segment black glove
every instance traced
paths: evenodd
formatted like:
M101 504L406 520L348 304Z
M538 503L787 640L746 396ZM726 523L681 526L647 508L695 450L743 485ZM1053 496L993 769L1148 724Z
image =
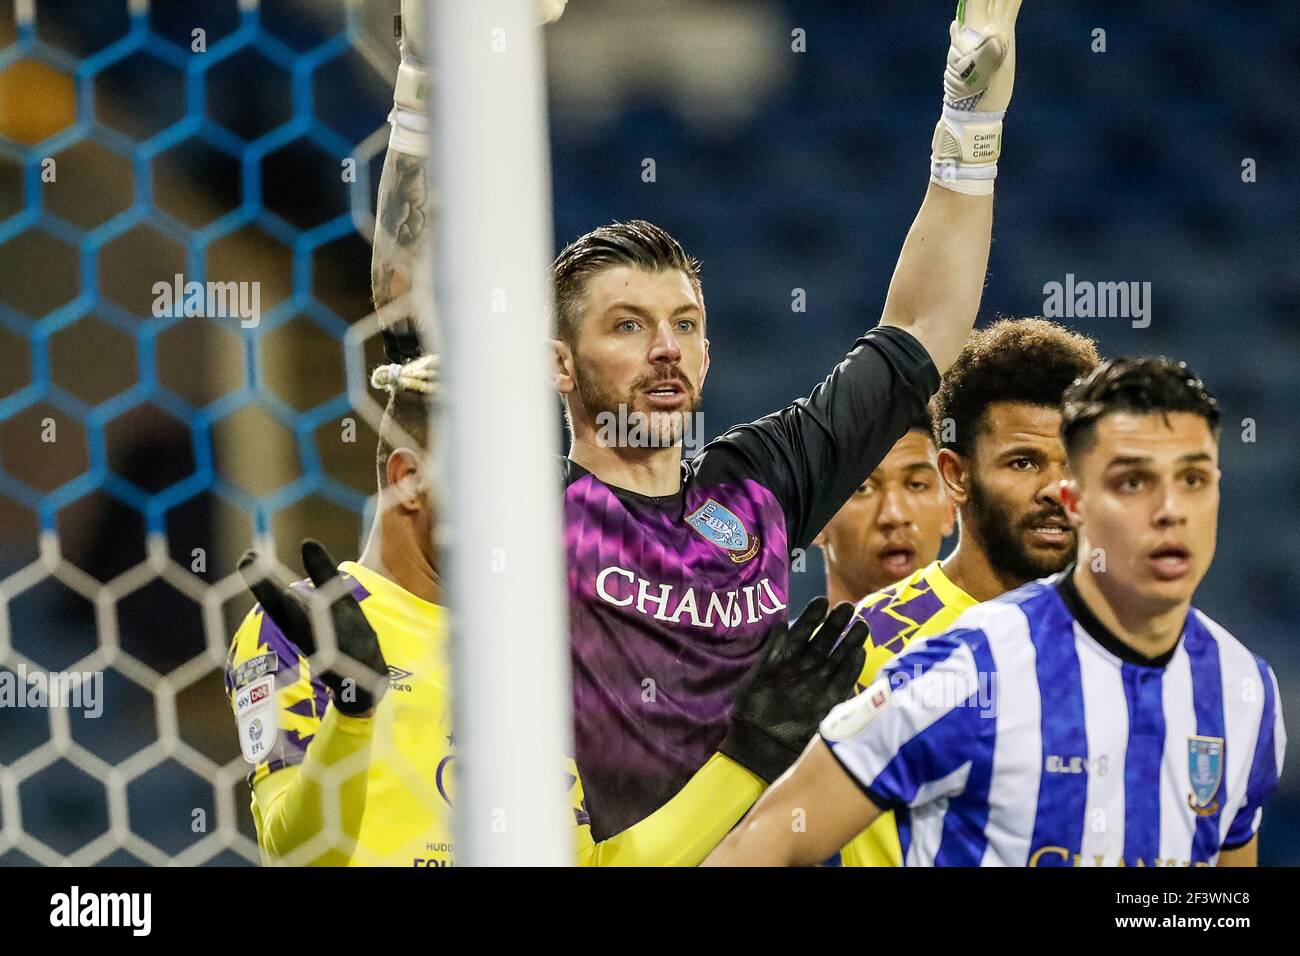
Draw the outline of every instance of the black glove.
M331 623L338 656L319 676L331 691L334 705L343 713L354 717L372 711L387 688L388 670L377 637L352 593L341 585L336 563L320 543L308 537L302 544L303 565L316 588L323 594L332 581L340 593L324 607ZM318 646L308 601L326 602L326 597L281 587L268 576L258 577L253 567L258 555L250 549L239 560L238 570L264 611L294 645L308 658L317 653Z
M837 645L837 641L853 614L853 605L843 601L827 616L828 601L821 597L813 599L790 628L772 635L765 656L747 676L733 708L729 732L718 750L770 784L791 766L817 730L819 723L833 707L849 698L865 661L864 642L869 631L866 622L858 620Z

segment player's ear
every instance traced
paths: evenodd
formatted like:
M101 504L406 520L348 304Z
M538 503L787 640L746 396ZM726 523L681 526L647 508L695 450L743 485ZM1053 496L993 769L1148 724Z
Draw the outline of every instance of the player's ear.
M571 393L576 388L573 353L569 345L560 339L548 339L548 344L552 351L552 366L553 386L557 392L563 395Z
M963 506L969 498L969 473L966 462L962 455L950 449L945 448L939 450L937 461L940 475L950 503L956 508Z
M386 463L386 474L392 499L391 504L412 512L420 509L423 504L422 496L424 492L420 457L409 448L399 447L391 452Z
M1064 511L1072 526L1077 529L1083 526L1084 520L1077 480L1071 478L1061 479L1059 490L1059 497Z
M709 340L706 337L703 341L703 361L700 375L699 388L702 389L710 364Z

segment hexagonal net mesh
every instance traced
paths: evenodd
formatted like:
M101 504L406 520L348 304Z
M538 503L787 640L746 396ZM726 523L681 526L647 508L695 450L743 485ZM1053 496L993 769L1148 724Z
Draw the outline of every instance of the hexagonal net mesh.
M342 557L355 555L375 489L374 434L381 408L365 393L364 372L380 355L368 292L373 195L387 140L386 116L395 64L391 3L332 0L20 0L0 8L0 557L0 863L254 863L258 858L247 785L221 676L231 634L253 603L234 567L250 541L279 561L285 580L301 576L296 542L309 533ZM208 308L186 308L189 282L202 283Z

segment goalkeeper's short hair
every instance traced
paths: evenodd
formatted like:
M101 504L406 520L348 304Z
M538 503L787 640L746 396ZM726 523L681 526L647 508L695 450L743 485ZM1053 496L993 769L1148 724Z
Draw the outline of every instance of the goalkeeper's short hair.
M580 310L587 279L606 269L627 266L653 272L677 268L687 275L704 314L704 303L699 273L700 262L687 254L677 239L660 227L644 220L633 220L628 222L615 222L596 228L566 246L553 262L551 270L554 298L553 336L571 346L576 344L580 320Z

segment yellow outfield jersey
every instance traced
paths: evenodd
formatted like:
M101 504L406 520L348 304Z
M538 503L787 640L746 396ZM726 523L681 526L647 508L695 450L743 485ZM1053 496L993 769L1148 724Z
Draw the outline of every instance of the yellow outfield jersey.
M865 645L866 659L856 690L860 692L870 685L884 665L915 639L928 637L947 631L961 614L978 603L949 580L937 560L904 579L863 599L855 609L855 618L866 621L871 631ZM901 846L893 811L882 814L840 853L843 866L902 866Z
M338 569L352 579L353 593L376 634L389 671L389 687L371 719L348 718L336 712L332 725L367 735L369 748L362 792L342 797L353 802L357 824L355 852L329 861L357 865L444 866L453 864L453 843L450 809L453 793L452 709L444 608L421 599L376 572L352 562L343 562ZM321 728L331 698L325 685L312 675L307 659L256 605L236 632L227 662L226 685L239 729L241 748L255 766L248 780L254 789L252 805L264 862L272 862L263 803L281 795L276 778L286 783L298 774L279 775L275 772L303 764L309 746ZM286 826L320 828L321 813L297 811ZM309 841L315 833L293 834Z

